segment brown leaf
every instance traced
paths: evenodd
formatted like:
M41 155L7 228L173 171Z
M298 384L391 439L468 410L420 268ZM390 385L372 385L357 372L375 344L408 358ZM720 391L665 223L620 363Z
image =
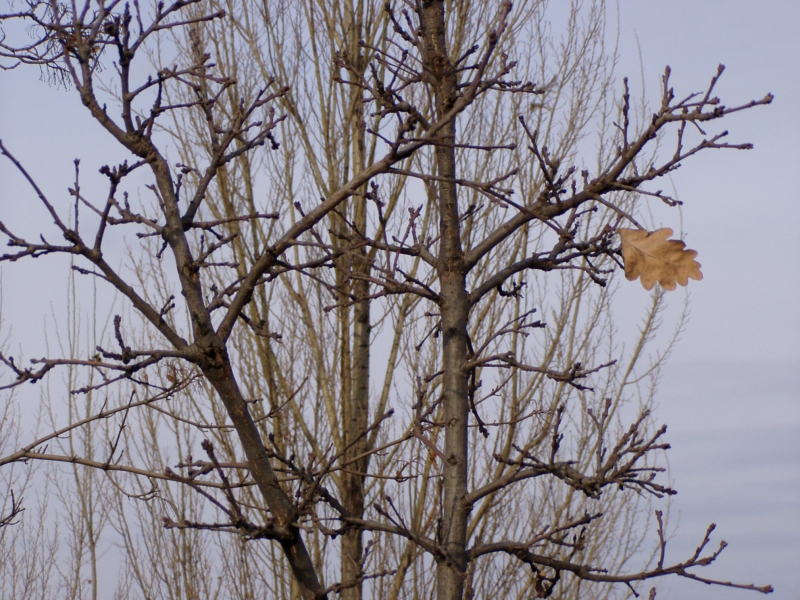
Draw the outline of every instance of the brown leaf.
M679 240L668 239L674 232L669 228L662 228L652 233L638 229L620 228L618 232L622 241L622 249L626 278L631 281L640 276L643 287L647 290L651 290L657 281L664 290L675 290L677 285L686 286L689 279L702 280L701 265L693 259L697 256L697 251L685 249L685 243Z

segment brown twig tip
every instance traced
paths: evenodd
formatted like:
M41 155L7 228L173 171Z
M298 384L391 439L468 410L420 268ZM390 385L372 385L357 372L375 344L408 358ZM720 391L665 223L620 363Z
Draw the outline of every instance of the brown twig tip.
M14 489L10 489L9 492L11 503L11 507L9 511L6 515L0 515L0 529L7 526L18 524L18 518L25 509L22 505L23 498L16 499Z

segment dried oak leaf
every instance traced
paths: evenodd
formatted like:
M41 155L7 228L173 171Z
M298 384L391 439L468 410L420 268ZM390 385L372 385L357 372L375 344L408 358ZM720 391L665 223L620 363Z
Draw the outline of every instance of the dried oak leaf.
M620 228L618 232L622 241L622 249L626 278L631 281L640 276L643 287L647 290L651 290L657 281L664 290L675 290L677 283L685 287L688 283L688 279L702 280L701 265L693 259L697 256L697 251L685 249L685 243L679 240L667 239L674 233L671 228L663 228L651 233L641 229Z

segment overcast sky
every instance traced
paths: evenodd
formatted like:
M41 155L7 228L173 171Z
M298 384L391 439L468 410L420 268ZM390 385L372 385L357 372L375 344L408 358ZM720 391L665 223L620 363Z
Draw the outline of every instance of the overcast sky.
M665 64L670 66L677 94L702 90L720 62L727 66L717 93L728 106L775 93L773 105L742 113L726 120L733 142L754 142L754 151L708 153L688 163L673 178L680 197L685 203L683 222L689 246L698 250L705 281L691 287L691 321L667 369L659 393L658 419L669 425L671 476L679 492L672 505L681 515L673 557L679 559L692 552L710 522L718 523L717 536L731 543L712 572L720 578L774 585L776 600L800 599L800 302L800 201L794 188L800 166L800 1L620 0L621 55L620 73L639 78L638 39L648 92L655 93ZM753 594L672 581L658 586L659 598L730 599L757 597ZM625 286L624 294L642 293Z
M728 67L716 91L726 104L738 104L774 93L774 103L726 119L732 142L754 142L754 151L707 152L686 164L672 179L684 203L683 224L689 246L699 251L705 281L691 286L691 321L667 369L659 395L658 419L669 424L671 476L679 492L671 509L681 517L672 559L687 558L711 521L717 521L719 536L731 544L712 573L718 577L776 586L775 600L800 600L800 334L800 204L794 186L800 171L800 5L799 0L673 0L668 1L620 0L621 60L618 73L637 81L643 71L648 94L654 98L665 65L671 65L677 95L704 89L720 62ZM62 191L72 181L73 157L80 156L90 172L122 155L89 121L74 95L46 86L29 70L0 73L0 138L24 160L51 191ZM38 261L3 267L4 312L16 329L42 328L52 298L46 294L14 297L15 282L54 277ZM757 594L710 588L697 584L659 583L659 599L756 598ZM0 166L0 203L5 214L25 188L4 161ZM646 292L636 285L622 287L620 302L637 303Z

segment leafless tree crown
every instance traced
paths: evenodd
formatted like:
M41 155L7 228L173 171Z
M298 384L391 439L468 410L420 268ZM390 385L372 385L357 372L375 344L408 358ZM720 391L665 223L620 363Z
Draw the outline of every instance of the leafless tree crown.
M71 598L83 597L86 580L97 598L101 533L113 530L125 562L116 597L435 598L607 598L638 592L645 582L669 575L768 593L771 587L707 579L700 568L716 560L726 543L710 548L713 524L691 557L666 563L667 518L649 502L676 493L661 477L666 427L655 427L649 406L659 369L672 344L649 353L668 289L700 277L693 254L663 231L648 236L640 208L649 201L674 207L680 203L657 188L658 181L703 150L750 148L711 131L724 116L771 102L772 97L727 107L714 93L722 66L702 93L675 94L666 68L655 111L636 107L626 80L615 82L602 1L570 4L563 34L551 32L546 2L410 0L253 1L181 0L151 4L109 1L62 2L12 1L0 16L0 67L34 68L79 98L97 126L130 156L125 162L102 166L103 194L83 184L79 160L68 194L53 198L1 140L0 152L29 184L31 202L43 209L59 236L17 234L12 215L3 215L4 263L67 254L73 269L62 353L26 363L4 350L5 433L19 418L12 408L23 383L67 381L67 395L42 393L41 424L53 430L26 444L17 432L0 435L0 465L8 491L0 518L0 559L0 588L16 597L46 596L58 577ZM70 567L31 576L60 551L45 529L30 529L24 551L8 546L21 519L33 464L62 465L45 495L65 502ZM612 296L621 268L655 290L632 350L624 351L615 339ZM115 315L93 340L84 335L76 295L92 281L116 294ZM128 243L125 257L114 256L110 239Z

